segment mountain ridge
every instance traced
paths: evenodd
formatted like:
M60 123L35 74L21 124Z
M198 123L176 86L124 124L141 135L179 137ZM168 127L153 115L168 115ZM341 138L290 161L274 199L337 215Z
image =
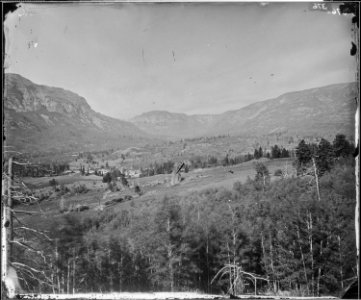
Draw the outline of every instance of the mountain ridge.
M49 151L67 150L72 149L78 151L102 149L117 147L121 148L155 142L166 139L174 139L221 135L248 136L263 136L268 134L285 133L292 135L314 135L323 137L330 134L343 133L351 137L354 130L354 116L356 105L354 100L357 90L356 82L335 84L298 91L285 93L277 97L257 102L238 109L228 111L218 114L193 114L177 113L161 110L147 112L126 121L106 116L93 110L84 98L66 89L36 84L20 75L7 73L4 81L5 134L7 142L20 150L33 151L45 150Z
M5 135L8 143L21 150L29 148L35 151L39 149L48 150L72 149L77 150L87 148L92 149L116 146L137 144L144 140L151 140L150 135L142 131L131 123L106 116L92 110L85 98L65 89L36 84L18 74L6 73L4 85Z
M159 113L153 114L148 112L135 117L129 120L145 131L151 131L159 135L172 137L194 137L203 135L228 134L234 135L247 134L255 135L271 133L278 130L293 133L300 132L303 134L309 132L313 134L318 131L313 126L329 126L329 131L344 131L352 133L353 124L350 123L345 126L340 126L339 122L343 122L353 120L354 110L353 99L356 95L356 82L333 84L320 87L285 93L277 97L250 104L242 108L223 112L224 113L209 115L192 115L182 114L182 119L177 120L178 114L167 115L168 119L173 116L171 124L166 124L165 119L156 119ZM179 127L183 127L183 131L174 134ZM336 118L327 118L327 114L330 114ZM326 129L322 128L320 134L323 135ZM298 124L294 127L292 123ZM187 131L188 127L192 131ZM308 124L304 121L311 122ZM303 128L299 127L301 124Z

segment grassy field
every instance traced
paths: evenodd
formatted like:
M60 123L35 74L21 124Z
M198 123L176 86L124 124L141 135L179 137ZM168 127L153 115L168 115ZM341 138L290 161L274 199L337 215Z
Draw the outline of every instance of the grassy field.
M54 177L57 182L69 188L71 192L62 194L49 185L49 181L52 177L32 178L26 178L25 183L32 188L35 193L50 193L49 199L44 200L38 205L22 207L21 209L38 210L42 211L42 216L35 221L41 222L42 217L45 221L48 217L52 218L63 215L60 208L62 204L68 210L73 210L78 206L87 206L88 210L79 213L86 215L97 210L106 209L118 210L128 206L139 204L144 201L150 201L156 199L161 199L166 195L185 195L192 192L212 188L226 188L231 189L236 181L245 182L248 177L253 178L256 173L254 167L256 161L251 161L237 165L194 170L187 173L182 173L182 181L175 185L170 185L172 174L163 174L147 177L133 179L129 179L130 187L125 187L117 182L118 190L113 192L109 191L107 184L102 182L102 177L92 175L88 176L83 176L76 174ZM270 172L271 180L277 180L279 177L273 175L275 170L287 168L290 173L294 172L291 158L270 160L265 159L259 160L265 164ZM120 198L124 200L109 207L104 208L104 204L110 200ZM88 191L79 193L73 191L76 186L84 185ZM134 192L133 185L139 185L142 193L140 196ZM132 200L126 202L125 198L131 196ZM31 217L24 216L32 222Z
M30 188L34 189L38 189L42 188L49 187L49 181L53 179L57 181L59 185L64 184L62 185L81 184L87 184L87 186L90 182L91 184L102 182L102 178L101 176L91 175L87 176L83 176L78 173L77 174L73 173L75 174L57 176L53 177L28 177L24 178L24 183Z

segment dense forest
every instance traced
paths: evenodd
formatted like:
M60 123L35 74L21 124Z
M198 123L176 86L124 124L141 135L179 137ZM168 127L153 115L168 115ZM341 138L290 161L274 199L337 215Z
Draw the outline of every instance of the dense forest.
M336 295L356 277L356 257L354 224L355 184L353 146L341 134L331 143L323 138L318 144L308 144L303 140L298 145L295 162L298 172L297 176L282 175L276 180L271 181L267 168L260 162L255 164L255 176L242 183L237 181L232 189L218 188L189 193L185 196L169 195L161 199L154 198L146 201L131 201L129 205L110 210L81 213L68 213L48 221L49 241L41 237L32 241L33 253L21 247L14 249L12 261L18 263L18 268L24 288L30 291L69 293L75 292L146 291L199 291L209 293L222 293L230 291L237 294L254 292L255 284L247 274L252 274L262 278L257 284L257 293L281 294L286 291L293 295ZM218 271L228 265L236 265L241 271L237 282L231 269L213 280ZM32 266L41 272L28 272L21 264ZM34 250L41 247L41 252Z

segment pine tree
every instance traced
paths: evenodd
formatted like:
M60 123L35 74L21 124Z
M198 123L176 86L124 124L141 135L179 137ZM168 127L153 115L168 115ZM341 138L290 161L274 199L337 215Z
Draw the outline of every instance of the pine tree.
M343 134L337 134L333 142L333 149L336 157L346 157L352 154L353 150L353 145L349 142L347 140L345 135Z
M280 158L281 156L281 151L279 147L277 146L279 145L274 145L271 150L271 154L272 158Z
M318 171L318 173L321 177L326 171L330 171L334 163L334 156L335 158L334 149L330 142L325 139L322 138L316 150L315 157L316 155L316 160Z
M305 144L307 143L302 139L298 145L296 149L296 155L298 162L299 166L305 165L311 161L312 155L311 148L309 144Z

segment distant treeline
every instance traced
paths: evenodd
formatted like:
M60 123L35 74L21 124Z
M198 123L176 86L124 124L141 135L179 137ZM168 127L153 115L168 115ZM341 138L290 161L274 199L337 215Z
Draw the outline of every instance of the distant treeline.
M69 164L67 163L49 163L35 164L37 165L31 164L27 164L25 163L20 165L15 163L13 165L13 174L17 176L24 177L39 177L50 176L59 175L64 172L64 171L69 170Z
M283 148L281 148L277 145L273 145L271 152L264 152L261 147L255 149L253 154L249 153L241 155L234 155L226 154L223 158L218 158L215 156L210 155L204 156L198 155L186 161L184 167L185 172L196 169L201 168L208 168L220 166L230 166L239 164L255 159L259 159L263 157L272 159L290 157L290 150ZM164 162L158 162L152 163L149 167L141 169L141 177L150 176L160 174L168 174L172 173L176 164L173 160L168 160Z

